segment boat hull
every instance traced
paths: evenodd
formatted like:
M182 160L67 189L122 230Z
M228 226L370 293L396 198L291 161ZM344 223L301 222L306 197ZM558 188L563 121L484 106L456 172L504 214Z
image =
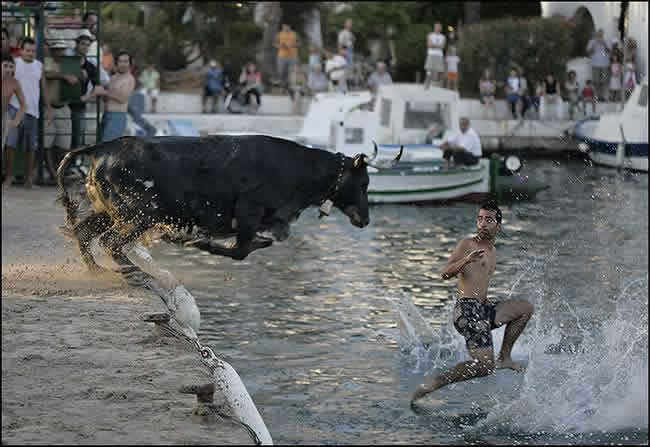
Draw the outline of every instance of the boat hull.
M438 201L456 199L470 195L482 194L487 195L489 186L489 160L482 159L477 167L444 170L441 163L423 164L419 163L415 166L404 165L398 164L394 169L369 172L370 181L368 189L368 199L370 203L404 203Z

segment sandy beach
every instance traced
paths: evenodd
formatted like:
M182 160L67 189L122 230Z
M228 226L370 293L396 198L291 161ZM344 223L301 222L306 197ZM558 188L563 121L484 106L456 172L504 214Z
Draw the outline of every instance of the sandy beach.
M57 191L52 186L29 190L16 186L2 192L2 444L252 444L251 438L241 426L224 417L192 415L196 397L178 392L180 385L210 382L207 371L201 366L197 355L175 340L154 335L153 324L142 321L143 314L165 310L159 298L145 291L131 288L114 272L99 278L88 275L79 258L76 246L57 230L64 221L63 207L55 203ZM112 262L105 256L97 256L101 265L112 267Z

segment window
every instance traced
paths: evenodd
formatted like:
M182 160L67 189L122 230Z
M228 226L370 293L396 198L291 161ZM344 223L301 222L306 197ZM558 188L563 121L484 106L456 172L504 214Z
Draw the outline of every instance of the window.
M435 124L438 127L444 130L450 127L450 105L446 103L435 103L413 102L405 102L405 110L403 127L406 129L428 129Z
M380 124L384 127L390 127L391 104L391 101L387 99L383 98L382 97L381 108L381 115Z
M642 86L642 90L641 90L638 102L638 105L642 107L647 107L648 99L648 88L647 84Z
M345 143L355 144L359 144L363 143L363 128L345 128Z

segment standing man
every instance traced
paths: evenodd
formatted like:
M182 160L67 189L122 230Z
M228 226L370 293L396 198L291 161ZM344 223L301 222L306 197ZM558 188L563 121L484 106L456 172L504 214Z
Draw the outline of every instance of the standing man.
M343 47L339 47L338 54L333 54L328 51L328 59L326 60L325 69L326 74L331 82L331 90L343 93L347 93L346 72L347 63L345 57L345 50Z
M39 103L42 88L45 107L46 124L51 123L53 112L49 101L42 63L35 59L36 51L35 40L26 36L21 43L22 55L16 59L15 77L20 85L25 98L25 116L18 127L9 129L7 140L7 165L6 176L3 186L9 186L13 182L12 167L13 169L14 152L22 143L22 147L26 154L25 187L32 188L32 173L34 162L34 154L38 147L38 133ZM10 99L8 107L9 119L14 120L18 112L19 104L15 96Z
M146 97L151 98L151 113L156 113L156 104L160 89L160 76L158 71L154 67L152 63L148 63L138 78Z
M82 78L81 83L81 96L91 92L92 88L99 85L99 74L97 66L91 63L88 59L89 48L91 44L91 38L83 34L77 37L75 52L80 58ZM86 126L86 103L80 99L75 101L71 101L69 104L72 125L71 130L72 134L71 143L71 148L77 148L84 145L85 132Z
M465 165L470 166L478 163L482 154L482 149L480 139L478 135L470 126L470 120L464 117L459 120L459 125L461 133L443 142L440 146L443 151L443 158L447 160L447 168L449 170L450 160L453 155L454 164Z
M22 120L25 112L25 98L22 92L20 85L14 77L15 67L15 62L9 53L2 52L2 57L2 144L1 148L4 156L5 144L9 128L17 128ZM10 99L15 95L17 97L20 107L14 118L11 120L8 119L8 107Z
M599 29L594 38L589 41L586 49L587 53L591 58L592 74L592 78L596 91L597 99L603 101L606 97L606 90L609 82L609 66L611 49L608 43L604 38L603 30Z
M449 384L488 375L494 372L495 368L508 368L518 371L522 370L521 365L511 359L511 351L514 344L523 331L534 310L533 305L526 300L516 299L493 303L486 298L490 279L496 269L496 251L494 245L497 232L501 229L502 214L495 201L488 201L480 206L476 220L477 236L460 240L440 275L444 281L460 275L457 288L458 299L455 305L453 315L455 328L465 338L467 348L472 359L461 363L437 376L428 384L420 384L412 396L411 403L429 393ZM495 363L491 331L505 324L506 328L500 353Z
M374 95L376 95L378 87L381 85L387 85L393 83L391 75L386 71L386 63L379 61L376 65L376 71L372 73L369 77L367 82L370 92Z
M86 95L82 100L87 100L95 96L104 96L105 110L102 120L102 141L109 141L123 136L126 129L128 104L129 98L135 87L135 80L130 71L132 61L130 55L127 51L121 50L117 57L117 72L111 79L107 89L100 85L96 87L90 95Z
M444 63L444 58L443 49L445 46L445 36L441 32L441 25L438 21L434 26L434 31L427 35L427 57L425 63L426 78L425 83L425 88L429 88L433 79L437 84L440 80L441 73L445 72Z
M276 34L274 45L277 51L278 74L280 78L282 87L290 94L292 94L288 87L289 85L289 73L291 73L293 65L297 63L297 57L298 39L297 35L288 24L282 24L282 30Z
M345 56L348 64L352 65L353 61L354 45L355 41L355 37L351 30L352 28L352 19L347 18L344 23L344 28L339 32L338 37L338 46L346 48L346 52Z
M71 85L77 85L81 90L81 82L75 75L63 73L61 65L61 61L67 50L67 46L62 41L55 41L50 47L51 56L45 57L45 76L49 101L53 110L54 119L44 127L44 150L48 170L53 182L56 178L56 169L52 157L55 150L61 157L71 149L71 138L72 130L70 109L60 96L61 81Z

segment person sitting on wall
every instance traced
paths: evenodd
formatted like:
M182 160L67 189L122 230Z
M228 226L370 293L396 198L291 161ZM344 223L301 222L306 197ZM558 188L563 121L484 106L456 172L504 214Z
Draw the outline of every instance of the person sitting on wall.
M470 120L464 116L459 122L461 133L444 141L439 147L444 151L443 157L447 162L446 168L449 169L452 156L454 164L469 166L477 164L482 156L482 151L480 139L478 135L470 126Z

